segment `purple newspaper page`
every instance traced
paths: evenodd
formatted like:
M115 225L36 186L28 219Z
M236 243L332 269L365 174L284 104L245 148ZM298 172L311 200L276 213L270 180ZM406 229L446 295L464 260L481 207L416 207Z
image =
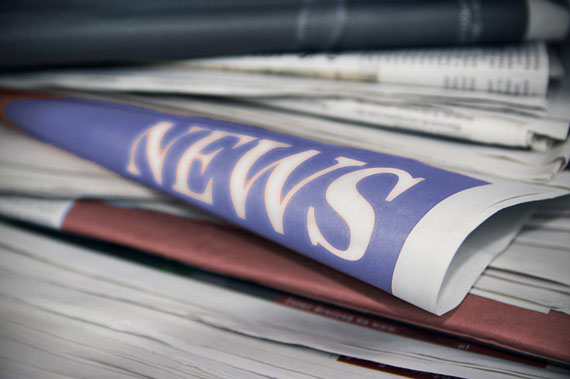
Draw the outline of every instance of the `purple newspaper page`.
M8 102L3 109L5 118L38 139L75 154L152 188L162 191L323 263L436 313L442 313L457 305L496 251L475 263L478 273L457 269L451 262L462 244L467 246L467 252L459 254L459 262L471 262L477 246L498 250L507 244L517 230L515 220L509 224L495 222L484 234L490 236L490 242L470 233L500 209L523 202L561 195L561 190L539 188L534 185L484 179L442 169L407 158L318 142L273 132L257 127L206 118L172 114L129 104L78 97L19 98ZM459 295L453 282L449 291L445 287L448 276L462 283ZM439 293L450 292L455 299L440 304ZM510 220L520 218L521 212L510 212Z

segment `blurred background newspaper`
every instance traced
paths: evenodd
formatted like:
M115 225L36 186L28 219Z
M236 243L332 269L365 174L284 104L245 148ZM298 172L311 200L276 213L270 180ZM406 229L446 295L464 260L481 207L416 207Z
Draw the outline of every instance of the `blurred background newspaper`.
M0 317L0 369L10 377L110 376L181 377L361 377L446 375L456 377L567 377L570 373L570 195L570 112L569 2L540 0L497 2L485 1L403 2L265 1L212 2L144 1L133 5L69 1L57 2L26 1L1 5L0 86L5 95L38 91L130 103L161 110L247 124L313 140L410 158L457 173L513 183L535 194L550 193L559 197L534 202L507 222L512 234L501 253L492 257L458 308L438 317L308 259L247 233L213 216L24 134L4 116L0 129L0 241L2 274ZM490 236L502 229L494 226L480 234Z

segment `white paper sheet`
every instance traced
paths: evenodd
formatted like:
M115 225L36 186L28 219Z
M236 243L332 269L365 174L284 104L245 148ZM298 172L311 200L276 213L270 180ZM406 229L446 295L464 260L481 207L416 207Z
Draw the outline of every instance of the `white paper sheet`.
M2 322L16 322L28 327L39 320L29 342L34 341L34 336L52 330L49 325L62 325L58 338L66 340L51 348L51 354L57 354L59 349L66 348L64 358L79 354L85 358L87 351L99 361L119 363L119 368L130 367L121 358L127 354L140 358L130 366L140 370L144 354L154 352L154 359L145 362L152 365L146 373L162 369L171 359L178 363L173 368L189 365L207 375L225 377L254 372L261 375L299 377L309 374L318 377L368 376L372 372L349 366L341 366L327 355L314 350L272 343L268 339L298 346L308 346L320 350L452 375L477 378L516 375L523 377L562 377L566 374L509 361L404 338L394 334L350 324L297 310L187 278L176 276L97 254L91 251L2 225L0 231L3 246L0 277L2 301L16 301L17 307L0 307ZM115 341L100 352L91 350L104 342L107 337ZM50 336L43 336L34 347L55 340ZM86 340L74 332L80 327L86 336L95 335ZM13 336L21 340L27 334L14 332ZM36 309L32 317L24 310ZM253 339L245 335L263 338Z
M368 81L382 83L398 84L505 93L520 95L544 95L548 86L549 70L549 57L543 42L507 46L493 47L466 47L373 51L361 53L317 54L300 55L286 54L198 59L175 63L176 66L197 68L298 75L336 79Z
M550 289L539 287L530 283L526 284L493 276L488 274L483 274L474 285L474 288L496 293L534 303L550 309L570 314L570 294L557 291Z
M490 267L511 271L528 275L565 284L570 286L570 253L566 250L523 244L516 241L490 263Z
M91 91L106 91L200 95L231 97L304 96L340 96L350 98L358 98L410 101L446 104L461 104L494 109L507 109L515 111L546 113L547 102L544 96L517 96L466 90L451 90L417 86L369 83L343 82L328 80L233 72L219 72L159 65L133 67L89 69L70 69L6 75L0 76L0 86L25 89L50 88Z
M287 111L302 112L317 116L344 120L348 122L358 122L387 128L402 129L454 138L481 143L515 147L530 148L537 150L546 150L556 141L564 141L568 136L568 121L562 121L518 116L496 112L485 112L464 107L409 103L384 103L347 99L323 98L287 98L259 100L255 102Z

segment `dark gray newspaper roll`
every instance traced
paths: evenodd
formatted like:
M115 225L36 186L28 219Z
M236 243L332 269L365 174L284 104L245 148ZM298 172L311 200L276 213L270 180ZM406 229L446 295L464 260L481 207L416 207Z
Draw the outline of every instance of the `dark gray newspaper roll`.
M0 67L7 67L171 59L265 52L302 52L356 50L403 46L448 45L518 41L526 39L561 39L567 31L568 13L564 4L541 0L454 0L432 1L406 0L395 1L345 0L290 0L182 1L178 0L123 2L66 0L62 1L24 0L0 4L0 51L4 52L0 58Z

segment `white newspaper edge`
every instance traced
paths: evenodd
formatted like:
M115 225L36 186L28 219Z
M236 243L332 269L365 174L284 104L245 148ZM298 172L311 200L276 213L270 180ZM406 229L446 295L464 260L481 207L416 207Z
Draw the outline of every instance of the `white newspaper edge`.
M441 202L433 208L422 218L409 235L401 250L394 269L392 280L392 294L421 308L436 314L441 315L456 307L464 298L473 284L493 258L506 248L510 240L490 246L484 255L474 246L467 252L461 252L460 248L469 236L477 229L484 227L484 221L500 222L489 220L493 215L501 216L498 212L507 208L527 202L547 199L568 194L567 190L544 186L494 180L493 184L469 189L458 193ZM451 261L458 256L468 254L468 256L460 258L470 262L468 268L465 264L455 268ZM510 222L512 240L522 224L517 225ZM448 236L435 242L434 236ZM465 204L472 204L466 210ZM428 266L432 272L425 272ZM462 219L467 221L458 222Z
M0 198L0 215L22 221L31 222L41 226L47 227L59 230L62 226L65 219L74 204L74 200L67 200L47 199L2 195Z

